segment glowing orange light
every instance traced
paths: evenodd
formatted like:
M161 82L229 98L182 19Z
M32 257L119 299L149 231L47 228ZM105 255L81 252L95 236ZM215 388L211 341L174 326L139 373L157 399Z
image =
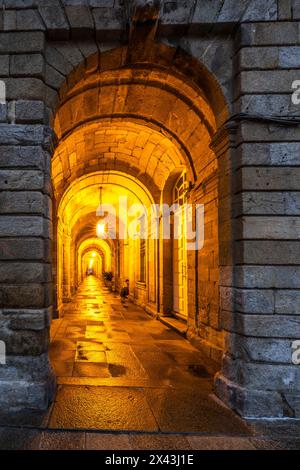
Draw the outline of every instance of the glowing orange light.
M96 257L96 253L94 252L92 253L92 257L96 258L94 257Z
M100 222L97 224L96 233L97 231L97 236L100 238L104 235L105 231L105 224L104 224Z

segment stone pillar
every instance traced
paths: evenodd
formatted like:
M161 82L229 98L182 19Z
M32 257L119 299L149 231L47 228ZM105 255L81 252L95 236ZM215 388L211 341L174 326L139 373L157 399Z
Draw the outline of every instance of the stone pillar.
M63 303L72 301L71 300L71 238L69 234L65 233L65 231L64 230L63 241L63 287L62 285L63 291Z
M72 297L75 294L76 290L76 255L74 243L73 244L71 240L70 262L70 293Z
M292 82L299 78L299 72L291 67L299 67L299 61L295 64L294 45L299 41L298 24L281 22L265 24L257 23L241 25L236 56L237 75L235 103L235 113L247 113L240 117L236 142L237 150L234 163L234 215L236 223L235 236L235 266L223 275L223 305L222 316L223 326L226 331L226 350L221 374L216 378L216 389L218 396L243 416L255 418L300 418L300 366L293 363L293 341L300 339L300 278L299 223L300 139L300 126L286 125L280 121L281 114L288 121L300 108L292 103Z
M0 163L1 169L0 189L0 206L1 210L0 221L0 305L0 340L4 342L6 347L6 364L0 366L0 406L15 407L46 408L53 395L54 387L54 380L48 359L49 329L52 311L51 234L51 211L49 164L50 156L44 147L44 127L40 125L30 127L25 125L9 124L0 126ZM30 138L30 145L28 145L28 133Z
M45 409L52 400L55 382L48 358L49 332L53 304L51 258L52 228L51 202L49 129L47 125L47 110L44 103L45 86L43 81L44 61L42 53L44 49L44 33L40 31L32 32L6 32L0 34L0 44L1 54L5 51L6 56L1 55L0 80L5 84L6 97L1 97L0 112L0 293L0 340L6 344L6 364L0 364L0 407L7 410L14 408L24 408Z
M45 126L39 125L10 124L0 125L0 162L1 170L0 189L0 206L1 210L0 223L0 301L1 305L0 316L0 340L6 344L6 364L0 366L0 405L8 408L13 407L46 408L53 395L54 387L54 380L48 359L49 329L52 312L52 302L51 239L51 204L49 163L50 156L45 145Z

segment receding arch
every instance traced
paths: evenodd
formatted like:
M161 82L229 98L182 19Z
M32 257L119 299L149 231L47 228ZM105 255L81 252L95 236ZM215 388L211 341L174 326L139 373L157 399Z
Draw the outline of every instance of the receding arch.
M199 93L199 89L211 107L216 118L218 128L225 122L228 117L228 111L229 105L226 100L226 95L213 72L197 59L179 47L173 47L159 42L149 41L147 45L147 57L143 56L139 56L139 49L133 54L128 54L128 46L124 46L91 55L84 59L79 56L77 65L71 73L66 77L62 76L58 96L52 95L49 96L49 104L52 108L54 118L60 105L65 101L67 96L77 91L83 81L91 75L101 72L109 72L123 68L146 69L150 70L155 68L157 75L164 72L170 73L176 78L182 81L183 85L187 83L190 87ZM48 45L49 54L52 46ZM59 45L56 46L59 51Z
M93 197L88 189L90 180L101 175L126 175L127 182L134 180L143 187L149 192L149 200L157 204L172 201L173 186L183 171L187 173L186 198L187 203L205 205L205 242L201 252L192 252L187 254L188 300L188 338L197 338L198 342L209 355L219 361L224 347L224 336L220 319L220 267L233 265L228 249L231 237L231 226L230 213L224 217L223 208L231 205L227 137L225 136L217 158L214 150L218 142L215 138L218 128L228 119L228 108L220 87L211 73L200 63L183 52L161 44L154 44L148 61L141 60L134 54L128 56L126 46L91 56L72 73L60 89L60 100L57 106L53 125L59 142L53 158L52 173L55 198L60 208L66 203L70 189L80 182L87 188L78 191L77 199L85 192L83 199L92 201ZM133 271L124 270L116 282L117 287L121 285L122 277L134 277L133 299L157 315L169 315L173 313L172 295L168 295L167 290L173 286L167 279L167 265L172 266L172 249L164 241L147 241L143 263L151 267L151 272L139 283ZM93 236L96 222L95 201L82 208L78 200L78 208L73 207L70 221L75 228L77 244ZM130 254L125 256L122 244L112 243L113 258L112 269L117 274L120 261L127 267L130 260L139 258L139 246L132 244Z

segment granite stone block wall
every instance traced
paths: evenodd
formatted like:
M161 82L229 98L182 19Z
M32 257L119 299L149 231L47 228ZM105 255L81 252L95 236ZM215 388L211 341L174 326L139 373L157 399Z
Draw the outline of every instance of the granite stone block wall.
M197 190L193 199L206 204L206 230L208 250L190 258L190 301L189 338L221 365L216 380L216 394L243 417L300 418L300 366L292 363L292 342L300 337L300 192L300 105L292 102L293 82L300 79L300 5L298 0L238 1L222 0L157 1L158 18L154 34L156 43L174 50L174 70L178 50L195 60L204 71L201 86L216 110L217 133L211 138L210 149L216 157L217 165L208 177L204 152L199 149ZM54 395L55 381L47 356L49 327L55 299L53 293L53 196L50 165L55 146L54 116L66 90L79 81L83 71L110 70L118 61L122 64L122 49L134 35L134 16L138 8L147 8L148 1L90 0L3 0L0 15L0 80L5 86L5 97L0 104L0 340L5 341L7 352L7 365L0 365L0 405L7 408L47 408ZM226 106L221 110L219 94L210 94L209 73L217 81ZM186 68L186 80L194 80L194 71L189 64ZM60 118L65 124L74 117L65 115ZM115 56L100 55L110 50L116 50ZM135 46L128 53L135 54Z

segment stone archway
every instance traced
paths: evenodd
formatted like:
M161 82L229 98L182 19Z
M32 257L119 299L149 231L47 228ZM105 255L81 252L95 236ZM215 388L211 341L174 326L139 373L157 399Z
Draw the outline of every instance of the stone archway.
M55 198L54 205L54 240L60 220L56 216L60 201L70 185L79 178L97 171L103 172L110 170L122 172L138 180L149 189L155 202L163 202L164 187L172 174L186 169L189 183L189 201L206 204L211 198L211 208L207 214L211 219L210 223L214 228L206 250L202 254L203 263L208 265L202 272L198 271L199 261L198 254L191 253L189 259L189 301L188 334L191 339L195 338L208 355L219 362L223 346L223 334L219 319L219 246L225 247L219 237L222 233L216 201L221 200L219 190L226 196L226 171L222 176L222 185L218 176L218 166L216 157L210 146L218 125L227 115L225 100L220 100L221 92L211 76L211 84L216 93L210 91L211 103L205 91L208 85L208 75L196 61L165 46L151 43L151 62L140 60L127 54L127 48L121 48L92 56L76 68L61 85L59 105L56 110L53 125L57 139L56 148L52 162L52 175ZM161 280L163 269L163 244L152 249L157 262L157 271L153 273L152 288L148 295L148 301L142 300L142 304L156 314L168 312L168 308L161 294L163 287ZM66 289L66 299L71 291L62 274L62 282ZM48 388L41 385L46 394L43 399L47 401ZM193 76L187 76L186 70L193 70ZM71 256L67 256L65 264L72 262ZM208 279L207 271L211 268L213 274ZM57 101L51 99L50 104L56 107ZM55 259L58 253L55 247L54 253ZM47 353L43 358L47 364ZM224 163L228 156L223 154ZM213 288L207 288L210 281ZM53 267L57 266L54 258Z
M230 2L223 2L216 16L207 2L185 2L176 8L159 10L160 1L151 2L154 8L147 9L148 2L114 3L114 7L102 9L86 2L65 2L61 0L55 10L45 2L10 2L9 11L3 11L5 27L1 34L1 90L6 92L7 106L1 107L0 126L1 200L1 276L0 299L1 340L6 344L7 362L0 370L1 407L46 408L52 399L55 381L48 361L49 329L55 305L56 267L53 261L52 231L57 234L57 219L52 222L51 201L55 215L58 208L52 194L50 165L57 141L53 128L57 132L60 144L85 126L120 124L142 126L164 135L178 151L193 185L190 196L195 201L203 201L209 210L206 233L211 235L206 252L190 257L190 281L195 287L190 296L189 338L219 362L224 349L222 372L216 382L217 395L241 415L251 417L299 417L299 367L293 363L291 351L292 342L298 340L299 310L299 258L297 250L297 184L299 133L289 104L290 79L297 79L297 65L289 58L298 39L295 11L274 8L271 19L269 8L259 8L251 0L232 6ZM157 199L168 175L163 169L155 181L129 162L126 153L117 151L115 169L139 178L146 186L153 183L153 192ZM68 175L68 158L63 157L64 173L59 191L64 192L71 180L112 163L112 154L93 162L87 148L87 160ZM159 312L173 310L167 294L168 283L159 282ZM100 84L103 91L100 102L94 94ZM272 73L272 97L270 93L268 73ZM212 248L218 231L218 252ZM156 277L165 279L165 271L160 269ZM19 18L29 28L21 31ZM170 175L180 169L170 164ZM167 251L158 246L158 258ZM158 160L150 157L149 164L154 166ZM67 106L73 102L75 114Z
M228 169L224 169L228 155L222 147L223 157L218 161L211 145L217 126L227 117L226 104L212 76L208 95L213 98L211 103L206 93L209 85L207 72L195 61L185 56L177 57L174 50L165 46L151 43L150 51L151 63L140 60L135 55L133 64L129 61L126 47L91 56L75 70L62 87L60 105L57 110L54 126L60 144L55 153L52 166L55 193L58 200L69 185L78 178L94 171L109 170L122 171L135 177L151 190L154 200L163 203L164 189L172 174L186 169L189 187L189 202L206 205L206 243L200 254L189 253L189 298L188 335L204 348L209 356L220 362L224 344L220 315L219 290L219 258L223 259L226 266L231 266L229 211L225 214L222 204L230 203ZM161 280L153 294L153 305L146 305L152 311L162 314L170 312L170 306L158 298L165 289ZM157 276L164 272L163 252L167 249L161 245ZM183 72L194 66L192 79ZM226 226L226 240L222 241L224 231L222 225ZM223 164L221 181L218 167ZM170 70L168 63L175 63Z

